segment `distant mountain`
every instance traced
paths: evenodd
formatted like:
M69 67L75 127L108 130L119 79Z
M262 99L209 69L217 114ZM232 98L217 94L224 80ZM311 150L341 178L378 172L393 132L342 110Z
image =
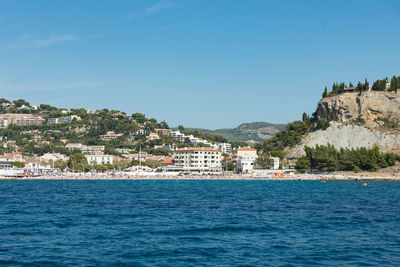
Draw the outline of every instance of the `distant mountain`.
M238 141L257 142L261 142L266 139L273 137L276 133L285 128L285 124L274 124L266 122L254 122L250 123L244 123L235 128L228 128L212 130L207 129L193 128L186 128L186 130L200 130L204 132L220 135L226 137L230 141Z

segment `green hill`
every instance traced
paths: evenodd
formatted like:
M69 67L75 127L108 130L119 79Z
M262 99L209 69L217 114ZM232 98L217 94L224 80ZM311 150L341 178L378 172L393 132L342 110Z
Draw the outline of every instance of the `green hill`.
M268 139L272 137L279 131L285 128L285 124L274 124L266 122L253 122L251 123L244 123L235 128L228 128L212 130L207 129L195 128L188 128L185 130L198 130L209 133L220 135L226 138L230 141L236 141L259 142Z

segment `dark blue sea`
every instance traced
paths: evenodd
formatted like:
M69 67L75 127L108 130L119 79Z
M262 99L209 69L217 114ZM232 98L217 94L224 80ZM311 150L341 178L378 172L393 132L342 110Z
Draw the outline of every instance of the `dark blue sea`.
M400 266L400 182L369 182L367 187L362 187L362 182L353 181L266 181L85 181L0 181L0 265L25 266L235 266Z

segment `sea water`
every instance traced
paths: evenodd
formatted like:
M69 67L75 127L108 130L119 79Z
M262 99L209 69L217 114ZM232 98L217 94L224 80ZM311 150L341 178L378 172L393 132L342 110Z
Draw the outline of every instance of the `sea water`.
M218 181L174 180L128 181L124 180L31 181L0 181L0 265L31 266L67 266L71 265L100 266L277 266L285 265L294 266L364 266L375 265L400 266L400 182L369 182L366 187L357 181L269 181Z

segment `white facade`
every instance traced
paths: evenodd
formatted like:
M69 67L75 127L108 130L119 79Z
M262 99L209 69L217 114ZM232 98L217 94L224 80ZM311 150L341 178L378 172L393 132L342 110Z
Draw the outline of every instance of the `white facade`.
M86 158L89 164L95 164L99 165L104 164L113 164L113 156L109 155L85 155Z
M221 152L221 153L230 155L232 152L232 145L229 143L220 143L219 142L218 147Z
M159 135L156 133L150 132L148 136L145 138L148 140L156 140L160 139Z
M197 145L200 143L201 143L208 147L214 148L218 148L219 147L215 144L211 143L206 140L196 137L195 137L192 135L187 136L179 131L172 131L171 133L170 131L170 136L175 140L179 142L184 142L187 137L192 145Z
M38 116L39 117L25 117L16 119L16 125L20 126L31 125L38 125L42 124L44 120L43 121L42 117Z
M104 152L105 146L82 146L81 150L83 154L103 154Z
M48 119L48 124L60 124L72 122L75 118L78 121L82 120L81 119L80 117L75 115L70 115L72 116L67 116L55 118L52 118Z
M100 138L104 141L108 141L116 139L121 136L123 136L123 134L117 134L113 131L108 131L105 135L101 135Z
M273 161L274 161L273 165L273 169L275 170L279 169L280 161L281 160L277 157L272 157Z
M104 152L105 146L88 146L80 144L75 144L71 143L66 145L66 148L71 151L74 150L82 150L80 151L84 154L103 154Z
M238 173L249 173L253 171L251 170L254 170L256 163L256 159L259 157L256 155L244 155L238 157L236 167Z
M183 148L179 149L174 153L173 157L176 167L184 167L205 168L203 169L212 168L221 168L221 153L217 149L200 147L194 147L190 148Z
M172 131L171 133L170 131L170 136L175 140L179 142L184 142L184 141L186 137L184 134L180 133L180 131Z
M8 126L8 119L4 118L0 118L0 128L7 128Z
M54 154L48 153L46 154L42 155L44 156L39 157L39 160L43 161L47 161L52 160L52 161L61 160L65 161L69 159L70 158L62 154L56 153Z
M76 150L81 150L83 146L82 144L76 143L71 143L66 145L66 149L71 150L69 151Z

